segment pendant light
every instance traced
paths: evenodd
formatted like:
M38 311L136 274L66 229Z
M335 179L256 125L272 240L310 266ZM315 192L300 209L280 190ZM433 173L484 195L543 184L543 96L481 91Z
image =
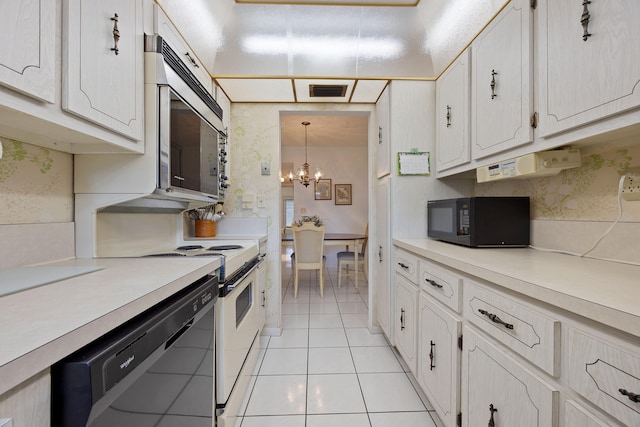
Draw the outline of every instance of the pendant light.
M310 186L309 185L311 180L307 155L307 128L311 123L307 121L300 123L304 126L305 132L305 162L300 168L297 173L298 179L300 183L306 187ZM313 179L316 183L320 180L322 176L322 172L318 169L317 169ZM288 176L290 183L294 180L293 172L290 172Z

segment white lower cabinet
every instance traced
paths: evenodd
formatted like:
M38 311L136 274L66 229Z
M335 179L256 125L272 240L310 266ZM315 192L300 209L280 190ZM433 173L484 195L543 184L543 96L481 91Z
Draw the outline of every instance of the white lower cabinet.
M594 324L564 308L553 307L533 296L509 291L504 284L490 282L468 274L463 268L456 268L405 246L397 246L395 260L395 345L445 427L515 427L565 427L640 426L640 338L625 335L608 326Z
M618 345L614 340L604 340L575 328L570 328L568 334L569 361L568 366L568 383L570 387L589 401L595 404L606 412L626 425L631 426L640 426L640 356L637 348L625 349L622 344Z
M420 292L419 301L419 312L418 363L417 380L445 426L452 427L456 425L459 411L460 363L461 352L458 346L461 329L461 320L443 308L429 296Z
M464 347L462 361L462 426L491 426L502 427L513 426L524 427L553 426L559 392L530 371L499 348L466 326L463 331Z
M51 399L51 377L48 369L22 383L4 394L0 395L0 426L4 420L10 420L8 426L13 427L48 427L50 423Z
M569 427L573 426L588 427L603 427L610 426L611 424L598 418L587 410L582 406L573 400L568 400L564 402L564 415L562 423L560 425Z
M416 285L410 282L402 275L396 273L395 300L395 308L394 312L396 317L394 322L395 328L394 334L396 346L399 352L408 366L412 373L416 374L417 349L416 345L417 335L417 309L418 289Z

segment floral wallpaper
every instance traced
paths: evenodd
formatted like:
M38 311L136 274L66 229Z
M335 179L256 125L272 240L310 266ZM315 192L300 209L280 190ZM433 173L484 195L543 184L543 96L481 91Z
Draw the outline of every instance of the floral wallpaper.
M18 141L0 137L4 154L0 160L0 224L15 224L69 222L73 221L73 155L43 148Z
M588 147L581 149L582 161L581 167L566 170L554 176L522 180L509 180L478 184L474 187L476 196L503 195L522 195L531 197L532 219L610 221L618 218L618 186L621 177L630 170L640 171L640 144L620 147L608 146ZM640 223L640 203L624 201L623 207L625 213L624 220Z

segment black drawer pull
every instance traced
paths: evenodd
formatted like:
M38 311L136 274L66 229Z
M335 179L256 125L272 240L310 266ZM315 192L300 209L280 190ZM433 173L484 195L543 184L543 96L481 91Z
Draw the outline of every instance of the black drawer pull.
M403 331L405 329L404 320L405 311L402 307L401 309L400 322L401 327L401 331Z
M443 288L443 285L441 285L435 281L430 279L425 279L426 282L435 287L439 288Z
M434 361L434 351L435 343L432 341L430 341L430 351L429 355L430 363L430 370L432 370L435 368Z
M632 401L637 403L640 402L640 395L632 392L630 392L624 389L619 389L619 392L623 395L628 397L628 399Z
M494 406L493 404L490 404L489 408L490 412L490 418L488 423L488 427L495 427L494 415L495 414L493 413L498 411Z
M477 310L482 314L489 318L492 322L496 323L501 324L506 328L511 330L514 329L514 325L512 324L507 323L499 318L496 314L493 314L485 310L481 309Z
M409 269L409 266L401 262L398 263L398 264L401 268L405 269Z

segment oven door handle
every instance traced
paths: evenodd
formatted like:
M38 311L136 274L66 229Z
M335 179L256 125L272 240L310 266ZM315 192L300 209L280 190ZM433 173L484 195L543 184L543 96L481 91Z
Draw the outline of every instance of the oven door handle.
M226 284L222 287L225 289L225 295L219 295L223 297L225 296L235 289L237 285L241 283L251 274L255 271L258 265L259 264L255 264L255 265L239 278L232 283Z

